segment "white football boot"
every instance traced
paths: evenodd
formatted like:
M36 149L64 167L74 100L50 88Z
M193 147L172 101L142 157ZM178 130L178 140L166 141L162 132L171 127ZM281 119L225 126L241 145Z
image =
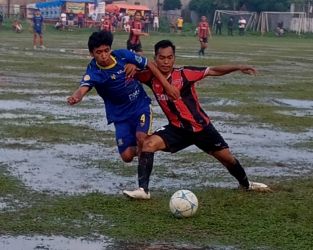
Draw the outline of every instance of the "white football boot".
M262 183L254 182L249 181L249 186L250 187L246 188L242 186L240 186L240 188L248 191L265 192L272 192L272 191L267 185Z
M143 188L139 188L133 191L129 191L125 190L124 189L123 194L131 198L138 199L150 199L150 192L146 193Z

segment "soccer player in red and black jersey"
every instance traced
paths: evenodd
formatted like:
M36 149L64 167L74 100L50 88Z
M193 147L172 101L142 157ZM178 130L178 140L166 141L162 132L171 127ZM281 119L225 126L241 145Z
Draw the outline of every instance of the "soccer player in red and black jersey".
M113 28L112 30L112 23L110 19L110 16L109 15L105 15L104 19L101 19L101 23L100 30L111 32L112 32Z
M142 17L140 12L138 11L136 12L135 13L134 20L130 25L130 32L129 37L127 41L127 49L137 53L139 54L143 54L142 45L140 40L140 36L148 36L148 33L142 32Z
M208 46L208 39L212 37L211 32L209 25L208 21L207 23L207 19L204 15L203 17L202 15L201 20L198 25L198 36L200 44L199 56L202 55L204 55L204 51Z
M241 187L248 190L263 191L271 191L266 184L248 181L245 171L239 162L232 154L229 149L228 145L213 125L209 117L200 106L195 87L195 83L208 76L220 76L234 72L239 71L245 74L255 74L256 70L252 67L244 65L224 65L213 67L174 67L175 59L175 47L170 40L162 40L155 45L155 61L158 68L171 84L180 90L180 98L176 100L169 98L161 84L149 71L138 73L137 78L142 82L148 84L151 88L160 106L167 117L169 124L155 131L153 135L144 140L141 154L138 166L138 173L139 189L132 191L123 191L124 194L130 197L138 199L150 199L149 184L149 179L153 165L153 153L160 150L174 153L183 149L189 146L194 145L208 154L213 156L227 168L231 175L237 179Z

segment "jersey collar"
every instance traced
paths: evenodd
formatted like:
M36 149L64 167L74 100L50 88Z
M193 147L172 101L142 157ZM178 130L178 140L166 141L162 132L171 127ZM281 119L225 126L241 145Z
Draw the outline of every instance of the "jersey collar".
M112 56L110 56L113 61L113 63L109 65L104 67L100 65L96 62L96 65L101 69L110 69L114 67L117 63L116 59L111 55Z

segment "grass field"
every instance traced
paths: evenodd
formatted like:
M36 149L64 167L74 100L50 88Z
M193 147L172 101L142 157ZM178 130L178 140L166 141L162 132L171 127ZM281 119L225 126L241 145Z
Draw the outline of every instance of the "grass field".
M152 199L148 201L131 201L121 195L121 189L136 187L136 161L126 165L120 160L115 146L114 129L111 125L106 125L101 101L94 91L77 107L69 107L64 100L78 85L89 59L86 43L91 31L58 32L48 28L44 36L47 50L32 50L32 34L26 30L18 35L7 29L0 30L0 217L0 249L18 249L14 242L25 236L31 241L36 237L83 239L98 243L85 248L88 249L313 249L313 214L312 210L313 190L313 98L312 77L313 53L312 38L296 37L262 37L255 35L229 37L225 36L215 37L210 41L206 56L199 58L197 52L199 45L195 37L190 35L154 34L142 40L146 56L153 59L153 44L162 39L171 39L177 46L177 65L189 65L249 64L256 67L258 74L254 77L235 73L230 75L205 79L197 87L201 103L236 155L245 167L250 179L267 183L273 188L273 193L261 193L243 192L236 189L237 183L218 162L192 147L176 154L157 153L151 180ZM168 204L171 193L182 188L192 190L198 197L200 207L196 216L188 219L176 219L169 212ZM35 244L51 249L79 249L62 244L44 241ZM154 101L155 118L154 129L166 123L164 116ZM125 48L126 34L115 34L114 48ZM14 239L8 244L7 238Z

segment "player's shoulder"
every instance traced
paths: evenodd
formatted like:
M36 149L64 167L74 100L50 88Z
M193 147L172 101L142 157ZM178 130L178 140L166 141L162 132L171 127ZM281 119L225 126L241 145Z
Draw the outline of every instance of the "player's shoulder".
M117 58L117 59L122 58L128 57L132 55L132 52L126 49L115 49L117 50L113 50L111 54L113 54L111 55Z

